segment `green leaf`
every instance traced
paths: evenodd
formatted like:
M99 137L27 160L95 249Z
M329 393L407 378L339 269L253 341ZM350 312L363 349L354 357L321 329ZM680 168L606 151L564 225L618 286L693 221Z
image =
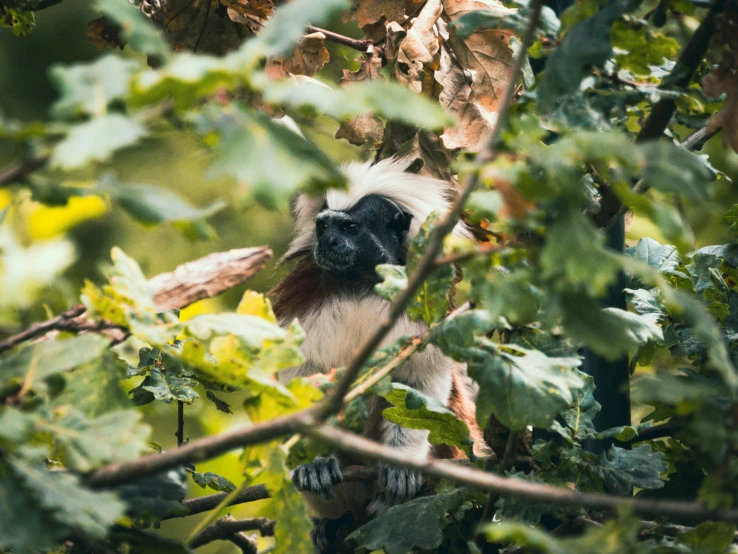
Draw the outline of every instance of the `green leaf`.
M120 361L112 351L107 351L100 361L95 360L63 374L65 383L62 391L51 399L50 405L53 409L65 406L72 406L88 417L95 417L113 411L126 409L131 407L131 401L121 386L120 382L126 375Z
M595 436L596 430L593 420L597 414L601 409L601 405L596 401L593 394L595 389L594 379L589 375L579 372L578 373L584 384L582 388L574 390L573 397L572 407L568 410L562 413L562 417L567 426L571 429L574 439L579 440L583 440Z
M183 376L172 370L167 370L163 371L158 367L153 367L149 374L140 386L143 389L153 394L154 399L159 400L163 400L169 403L175 400L180 401L186 404L191 404L200 396L194 389L198 384L196 380Z
M738 204L736 204L727 211L724 216L724 221L730 225L729 231L735 236L738 236Z
M182 503L188 492L184 470L178 469L158 474L123 486L118 489L119 498L126 504L126 514L134 518L139 525L146 526L158 523L162 518L186 516L189 511Z
M201 240L210 239L215 236L215 231L204 221L222 210L226 204L221 200L217 200L204 208L194 208L173 191L162 187L135 184L131 185L118 183L113 177L108 175L103 177L95 190L107 195L135 219L145 225L155 225L163 223L171 223L186 236L193 240Z
M36 419L33 415L27 414L11 406L6 406L0 414L0 447L6 448L12 446L21 445L32 437L36 430Z
M190 474L193 480L202 488L208 488L222 492L232 492L236 487L230 480L213 472L209 472L201 473L193 470Z
M611 34L612 46L619 49L621 53L616 56L616 62L622 69L626 69L638 75L651 75L652 71L651 66L662 66L666 61L675 59L679 53L680 47L679 42L673 38L660 35L655 35L647 25L630 24L623 21L616 21L612 27Z
M606 490L625 495L630 493L632 487L655 489L662 487L664 483L660 476L665 472L668 467L662 452L653 452L649 444L642 444L629 450L612 446L609 451L600 455L592 469L601 479Z
M374 291L381 297L391 302L399 292L407 287L407 276L405 266L387 264L376 265L376 272L382 281L374 286Z
M707 199L707 183L713 180L709 172L698 157L684 148L665 141L654 141L640 145L646 161L643 177L644 182L650 186L661 191L677 193L694 202L700 202Z
M371 551L382 550L388 554L404 554L416 549L433 551L439 547L443 538L442 528L447 524L446 513L458 509L466 497L466 490L458 489L450 492L418 498L390 508L386 513L364 525L347 537L355 540L359 547Z
M663 331L653 322L652 318L614 308L601 309L597 303L578 295L566 296L562 298L557 307L563 310L562 321L567 337L590 348L595 352L610 360L615 360L648 341L663 342Z
M124 99L129 91L129 82L138 65L135 61L125 59L116 55L110 54L88 64L78 64L70 66L53 66L49 75L52 82L60 89L61 97L52 107L53 113L56 117L70 119L82 114L93 115L103 115L106 111L107 105L115 100Z
M592 223L577 212L560 216L550 229L539 261L544 279L565 281L559 286L566 287L580 287L586 289L593 295L602 295L615 278L622 264L615 254L605 249L602 237Z
M395 407L386 408L382 413L384 419L407 428L414 429L429 430L428 441L432 444L445 444L449 446L456 446L468 452L471 445L468 426L458 418L442 404L433 398L425 395L408 386L398 383L392 383L392 391L383 396Z
M512 29L522 37L529 24L529 8L525 6L514 12L510 10L504 10L497 8L476 10L465 13L452 23L451 27L455 29L457 36L464 41L479 29ZM543 6L539 18L538 26L536 30L550 36L555 36L559 33L560 23L555 11L547 6Z
M134 144L146 134L145 130L139 123L128 117L118 114L109 114L74 126L63 140L55 146L50 162L52 167L67 170L76 169L94 161L101 162L106 161L117 150Z
M310 552L314 548L309 534L314 526L308 516L304 498L297 490L291 480L285 462L286 454L278 446L269 451L267 466L256 482L264 484L271 495L271 500L263 512L265 516L274 518L277 522L275 528L275 539L276 545L273 551L278 554L291 554L301 552Z
M263 88L265 99L271 103L306 112L310 115L326 115L341 121L349 121L358 116L370 114L401 122L420 128L437 130L454 123L452 118L435 103L397 83L377 80L354 83L336 90L314 79L303 77L298 81L292 80L284 80L276 83L264 75L257 85Z
M677 414L684 415L691 413L700 408L706 402L715 402L728 403L728 397L717 376L707 377L703 376L691 369L682 368L679 374L662 371L653 376L645 375L635 381L631 393L634 401L653 406L667 406L675 408Z
M477 402L477 421L485 425L491 412L507 428L516 431L523 431L527 425L548 429L556 416L571 405L574 399L573 390L584 386L584 382L573 369L581 364L578 358L549 357L539 351L529 350L516 345L497 345L478 332L490 322L483 314L471 312L446 320L431 330L429 340L450 357L468 363L469 374L480 386Z
M346 178L336 165L319 149L306 139L284 126L259 113L239 111L217 113L211 110L205 112L199 121L200 131L218 137L213 148L216 160L211 173L213 177L224 175L231 176L241 184L252 189L257 198L270 204L286 204L288 197L298 188L311 193L320 193L330 188L345 187ZM281 168L278 173L273 170L277 167Z
M708 522L699 525L693 529L680 532L677 536L679 542L691 548L694 554L719 554L725 552L731 545L735 537L735 532L736 528L735 524Z
M450 304L449 297L456 275L454 268L450 265L445 265L433 271L422 284L414 299L408 304L407 312L410 319L415 321L421 319L429 325L441 320L447 314ZM410 275L414 272L427 246L438 219L438 214L434 211L422 225L410 245L407 256L407 270Z
M0 376L4 388L20 384L22 380L26 379L32 387L53 375L70 370L88 363L101 357L109 345L108 339L96 334L87 334L65 339L46 340L0 355Z
M149 20L138 7L124 0L94 0L94 6L104 14L106 18L117 23L121 30L121 35L132 48L143 53L156 56L161 59L169 56L171 51L162 34L156 30Z
M51 434L60 459L68 468L85 473L110 463L117 463L133 460L148 449L149 426L141 424L141 414L134 410L111 412L92 419L87 418L75 408L69 407L61 412L60 416L49 423L40 424L42 428Z
M21 11L2 6L0 9L0 28L5 27L11 28L14 35L17 36L24 36L31 32L31 31L35 25L35 17L33 11Z
M496 543L511 544L524 547L532 552L542 552L552 554L570 554L571 551L567 551L560 545L558 540L548 534L529 525L513 521L502 521L485 525L479 532L484 534L488 541Z
M636 245L625 249L626 254L632 258L647 264L650 267L667 276L674 276L680 278L687 278L686 274L678 270L681 263L676 247L671 245L662 245L653 239L645 237L640 239Z
M81 487L77 477L66 472L50 471L43 467L41 458L36 451L22 461L10 460L10 466L15 477L35 500L38 507L48 513L54 521L67 527L69 534L73 529L95 539L102 539L106 536L108 528L123 515L124 506L112 492L92 492Z
M231 409L229 404L218 397L213 393L207 389L206 394L206 398L212 402L215 406L217 410L223 412L227 414L231 414L233 413Z
M587 75L592 66L601 66L610 57L612 50L610 39L611 24L621 15L638 4L633 2L618 2L609 5L577 25L569 29L562 42L547 59L545 70L541 78L536 92L539 108L544 112L550 110L561 97L577 91L583 78Z

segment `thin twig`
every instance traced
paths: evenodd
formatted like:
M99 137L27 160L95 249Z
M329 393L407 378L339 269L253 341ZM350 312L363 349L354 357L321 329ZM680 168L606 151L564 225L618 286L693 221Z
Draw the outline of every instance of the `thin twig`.
M667 437L671 436L680 426L675 423L669 422L638 430L638 435L632 439L632 443Z
M707 127L703 127L698 129L685 138L682 142L682 146L691 151L697 150L701 150L705 143L721 131L721 128L717 128L708 133Z
M178 400L177 405L177 430L175 434L177 441L177 446L180 447L184 444L184 402Z
M474 258L487 256L520 245L517 243L509 243L511 244L499 245L492 245L481 247L471 251L445 255L437 258L434 262L435 266L439 266L460 263Z
M15 182L20 182L25 180L29 174L42 168L47 164L49 157L47 156L42 156L40 157L27 159L15 165L9 167L0 172L0 188L11 184Z
M223 518L212 525L203 530L189 545L193 548L197 548L214 541L219 540L229 540L235 534L245 531L259 531L262 536L274 536L275 521L264 518L257 518L242 520L234 520L231 518Z
M373 41L370 39L355 39L320 28L309 25L305 28L312 33L320 33L324 35L327 40L345 46L349 47L364 53L368 52L369 48L373 45Z
M498 474L504 476L506 470L513 466L515 462L515 456L517 448L519 433L510 430L508 437L505 450L502 459L499 464L498 470ZM485 506L481 517L479 521L479 525L483 525L492 520L496 510L495 505L500 497L499 493L495 491L490 491L487 502ZM477 533L481 541L483 538L483 534Z
M83 305L75 305L75 306L53 318L43 322L35 323L23 331L12 336L5 340L0 342L0 352L10 349L17 345L47 333L52 330L57 329L63 324L78 317L84 313L86 309Z

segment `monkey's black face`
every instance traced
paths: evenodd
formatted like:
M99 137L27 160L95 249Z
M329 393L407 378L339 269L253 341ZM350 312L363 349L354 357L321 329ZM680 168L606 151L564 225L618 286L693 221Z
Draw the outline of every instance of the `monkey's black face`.
M400 209L394 202L376 195L367 195L349 210L331 210L326 207L316 216L315 225L317 243L314 253L315 260L318 265L332 275L343 280L355 280L376 279L375 267L380 264L404 264L406 252L403 245L409 229L411 216Z

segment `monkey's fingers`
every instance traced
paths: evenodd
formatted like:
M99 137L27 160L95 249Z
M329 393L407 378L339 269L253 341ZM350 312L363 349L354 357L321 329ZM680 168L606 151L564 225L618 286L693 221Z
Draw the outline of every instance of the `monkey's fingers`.
M338 461L334 456L327 458L318 457L313 462L298 467L293 471L292 480L296 487L301 491L319 495L328 500L335 498L333 487L342 481L342 475Z

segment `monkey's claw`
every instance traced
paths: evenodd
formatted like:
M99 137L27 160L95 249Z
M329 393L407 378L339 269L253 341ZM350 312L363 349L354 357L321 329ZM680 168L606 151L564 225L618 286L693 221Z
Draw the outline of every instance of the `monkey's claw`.
M407 469L388 466L380 463L378 467L379 483L383 490L378 496L373 499L367 509L372 517L380 515L392 506L403 503L415 497L419 492L422 486L422 482L420 473Z
M313 462L298 467L293 471L292 478L293 483L299 490L319 495L324 498L329 500L335 497L333 490L334 486L342 482L342 475L337 457L332 456L327 458L317 457Z

